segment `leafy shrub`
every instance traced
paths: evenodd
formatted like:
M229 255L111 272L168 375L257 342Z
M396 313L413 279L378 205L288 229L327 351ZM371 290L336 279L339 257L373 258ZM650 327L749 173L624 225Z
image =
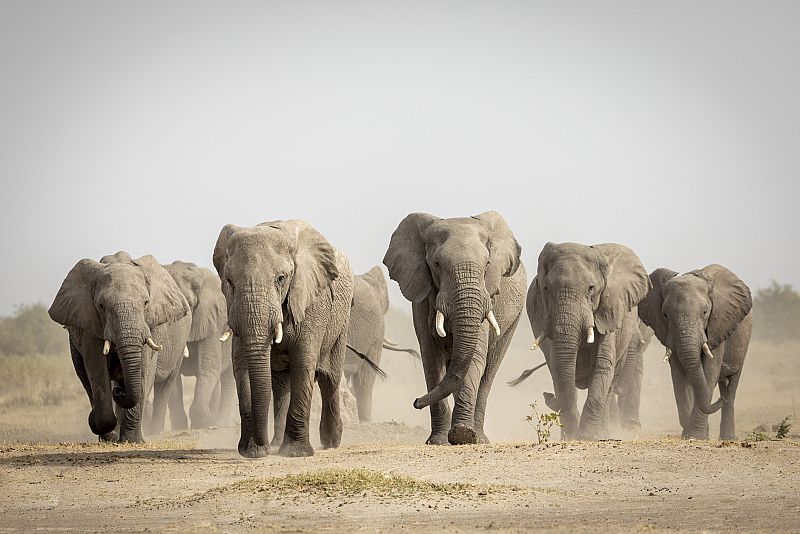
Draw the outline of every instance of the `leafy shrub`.
M561 427L563 426L560 419L560 411L541 414L538 412L537 403L534 401L530 406L533 411L531 415L526 416L525 420L535 429L539 444L547 443L551 435L551 430L554 425Z
M0 354L16 356L35 354L49 354L64 353L67 349L67 334L60 326L51 320L44 305L40 303L18 306L12 316L0 318Z
M792 425L790 421L791 416L786 416L781 422L776 425L776 439L783 439L788 436Z

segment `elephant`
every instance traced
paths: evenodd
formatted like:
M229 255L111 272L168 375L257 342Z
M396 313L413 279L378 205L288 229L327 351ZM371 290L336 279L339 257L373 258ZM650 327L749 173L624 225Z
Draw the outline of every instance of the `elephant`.
M431 433L425 443L438 445L453 444L488 443L484 429L486 404L494 378L507 350L521 314L525 294L526 274L521 259L521 248L503 217L491 210L473 217L443 219L426 213L411 213L402 220L392 235L383 262L388 269L390 278L398 283L403 296L412 303L413 321L420 348L428 393L416 399L413 404L418 410L430 405ZM455 397L452 415L446 398L451 394Z
M153 418L164 423L166 392L171 390L178 375L192 320L188 303L167 271L150 254L133 260L125 250L99 260L81 259L70 271L63 282L49 310L50 317L68 330L70 351L75 370L90 400L91 408L88 420L91 431L103 439L111 439L118 424L120 442L143 442L141 423L144 404L150 393L155 388ZM118 421L113 408L112 399L120 409Z
M231 358L231 343L229 339L221 340L227 327L227 311L225 297L222 292L220 278L210 270L188 262L177 261L163 266L172 277L187 300L192 311L192 322L187 345L188 353L181 366L181 374L185 376L196 376L196 383L189 413L192 428L205 428L230 421L235 391ZM174 394L182 403L183 393L182 383L179 378Z
M376 377L381 375L379 368L383 349L406 352L420 358L416 350L398 346L384 337L384 316L389 310L389 301L386 280L380 267L374 266L370 271L354 277L353 302L350 314L344 370L345 377L351 385L352 392L356 399L359 422L370 422L372 417L372 392Z
M284 456L311 456L315 452L309 441L309 416L313 383L316 378L321 391L322 403L320 434L323 447L334 448L340 445L342 428L338 388L342 375L350 308L353 296L353 275L347 257L335 248L311 225L301 220L266 222L253 227L240 227L230 224L223 227L214 248L213 263L220 277L227 306L228 325L233 336L232 359L241 419L241 433L237 448L240 455L249 458L265 457L270 451L267 425L270 396L274 397L274 435L272 443Z
M683 437L705 439L709 436L708 415L721 408L720 439L735 440L734 401L752 331L752 299L749 287L729 269L717 264L712 265L683 274L664 268L657 269L650 274L653 288L639 305L639 314L644 323L652 328L657 338L666 348L665 360L670 364L674 393ZM719 385L720 399L711 404L711 398L716 385Z
M609 433L609 402L623 370L630 343L638 329L637 305L645 296L650 287L648 275L637 255L627 246L611 243L592 245L549 242L543 248L538 259L537 274L530 285L526 303L527 312L535 338L534 347L541 346L553 380L555 393L544 393L546 406L555 411L561 411L561 440L582 439L600 439ZM578 414L576 388L589 390L582 412Z

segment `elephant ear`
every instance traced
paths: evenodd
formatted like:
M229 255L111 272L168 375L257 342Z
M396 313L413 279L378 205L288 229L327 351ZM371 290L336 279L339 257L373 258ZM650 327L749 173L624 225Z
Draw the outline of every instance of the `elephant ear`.
M502 277L512 276L520 266L521 248L503 217L495 211L488 211L472 218L483 222L489 228L489 239L487 245L490 256L485 278L485 283L490 296L496 295L499 291L500 282Z
M103 325L95 305L93 298L94 287L97 275L102 267L97 261L89 259L82 259L72 268L64 280L48 312L52 320L62 325L77 327L88 331L98 338L103 338Z
M324 237L314 228L303 220L290 220L284 222L264 223L276 228L282 228L294 237L290 250L294 257L294 271L287 295L287 305L289 318L295 326L303 322L307 310L324 289L328 289L339 275L336 258L336 251Z
M600 334L606 334L620 328L627 313L635 307L647 294L651 286L650 280L646 271L637 255L629 248L619 244L610 243L595 245L590 247L601 254L601 267L605 280L605 287L601 293L598 306L595 312L595 326Z
M163 324L179 320L187 315L190 311L188 302L170 275L157 261L153 256L147 255L133 260L133 264L142 269L147 283L150 297L144 312L145 316L145 321L151 330Z
M529 287L528 294L526 300L526 310L535 338L545 331L547 321L547 310L542 297L541 289L539 286L539 278L537 274L533 280Z
M219 337L224 332L227 321L227 311L226 300L221 288L220 279L209 269L194 267L198 271L201 278L201 284L197 292L197 303L192 313L192 324L189 336L189 341L195 341L212 337Z
M750 311L752 307L752 301L751 292L748 286L730 270L718 264L713 264L692 273L699 275L709 281L710 295L712 305L706 331L710 348L714 349L728 337Z
M213 263L220 278L224 280L225 274L225 268L228 258L228 252L227 248L229 239L238 228L238 227L232 224L226 224L221 230L215 245L213 256Z
M675 277L678 273L669 269L663 268L659 268L652 272L649 276L651 282L652 288L645 297L638 305L638 314L643 323L651 328L659 341L667 347L668 325L664 318L662 310L663 302L663 288L668 281Z
M364 279L377 293L380 302L381 310L384 315L388 312L389 306L388 290L385 277L380 267L376 265L366 273L362 275Z
M402 220L392 235L388 249L383 259L383 263L387 268L391 279L397 282L404 297L411 302L420 303L426 298L433 288L433 283L426 259L426 247L423 235L430 225L441 219L432 215L424 213L411 213Z

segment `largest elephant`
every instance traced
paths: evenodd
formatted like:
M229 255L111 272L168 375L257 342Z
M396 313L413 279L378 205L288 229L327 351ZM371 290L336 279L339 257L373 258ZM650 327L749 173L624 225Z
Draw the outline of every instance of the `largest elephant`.
M534 334L544 353L553 381L555 395L545 393L547 407L561 412L562 439L598 439L608 433L609 403L617 379L622 371L631 341L638 328L637 305L645 296L650 286L648 275L637 255L629 247L611 243L588 246L574 243L547 243L539 254L537 273L528 290L527 311ZM576 388L588 389L587 398L580 417L578 413Z
M484 429L486 404L493 381L506 352L520 316L524 299L526 276L520 257L521 248L502 216L492 211L472 217L443 219L426 213L412 213L402 220L393 234L383 261L392 280L397 281L404 296L412 302L413 320L421 351L428 393L413 402L416 409L430 406L431 432L427 444L459 444L488 442ZM452 416L446 398L452 394L456 398Z
M315 454L309 440L309 418L313 381L317 379L322 394L321 440L324 448L336 447L340 444L342 428L338 390L341 377L353 289L353 275L347 258L337 250L312 226L301 220L267 222L253 227L224 226L220 233L213 254L214 264L221 279L227 305L228 323L233 334L233 367L239 401L242 429L237 451L243 456L251 458L266 456L269 452L267 421L270 398L274 396L274 421L286 421L284 429L276 426L273 442L281 454L292 456L309 456Z
M155 384L154 417L164 417L166 407L161 401L177 377L191 322L191 314L188 303L167 271L150 255L133 260L127 252L121 251L113 255L103 257L100 262L89 259L80 260L66 276L49 310L50 318L68 329L71 356L75 370L89 398L92 407L88 421L92 433L109 438L118 423L111 399L122 409L118 440L125 442L142 442L141 421L144 403Z
M670 364L675 398L684 437L709 439L708 415L722 407L720 439L735 439L734 402L752 330L752 299L750 289L737 275L721 265L715 264L681 275L669 269L661 268L650 274L653 287L639 308L639 314L644 322L652 328L657 338L667 349L666 358ZM711 404L711 396L718 383L721 397L719 401Z
M192 428L204 428L229 421L235 395L231 356L231 341L227 339L221 340L227 326L227 313L225 297L221 290L220 278L211 270L189 262L175 261L163 267L169 272L186 298L192 311L192 322L187 345L188 353L181 366L181 375L196 377L194 393L189 413ZM182 404L182 381L178 379L175 394Z

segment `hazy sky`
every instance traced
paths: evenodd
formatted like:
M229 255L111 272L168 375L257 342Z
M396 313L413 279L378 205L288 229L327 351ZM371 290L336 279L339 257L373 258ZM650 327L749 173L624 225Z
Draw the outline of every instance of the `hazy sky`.
M425 211L441 216L463 216L493 209L504 215L522 245L529 274L545 241L620 242L635 248L648 270L666 266L683 272L715 261L730 267L755 289L773 279L800 286L797 228L800 224L800 2L412 2L104 2L3 0L0 6L0 218L4 258L0 273L0 315L10 312L17 303L41 301L49 305L65 274L78 259L127 250L136 256L152 252L161 262L183 259L209 265L218 231L228 222L245 225L281 218L306 218L348 255L357 273L381 261L391 233L407 212ZM394 305L402 298L392 283Z

